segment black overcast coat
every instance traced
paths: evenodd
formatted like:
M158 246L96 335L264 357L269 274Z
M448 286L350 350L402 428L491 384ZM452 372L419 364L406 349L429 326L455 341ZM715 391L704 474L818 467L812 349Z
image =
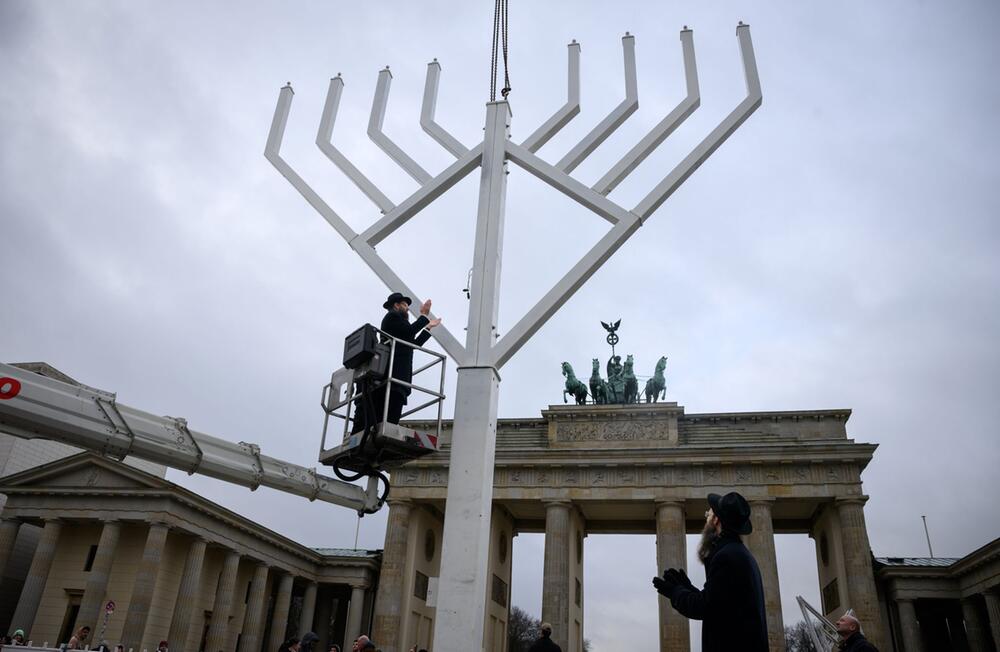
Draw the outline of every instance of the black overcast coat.
M843 652L878 652L877 648L868 641L860 632L856 632L844 641L840 642L839 649Z
M674 608L686 617L702 621L702 652L768 652L768 644L764 597L760 572L756 561L736 534L723 531L707 564L705 585L702 590L676 585L669 597Z
M395 311L388 311L381 322L381 330L398 339L421 346L430 338L430 333L423 329L429 322L427 317L421 316L412 323L408 322L406 315ZM413 348L397 344L392 372L392 378L412 383ZM410 395L410 388L394 385L392 391Z

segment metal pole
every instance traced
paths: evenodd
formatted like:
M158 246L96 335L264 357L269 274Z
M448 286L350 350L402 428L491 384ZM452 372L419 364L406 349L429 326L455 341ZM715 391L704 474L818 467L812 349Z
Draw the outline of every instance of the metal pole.
M487 103L487 110L473 267L465 363L458 368L456 400L443 538L439 597L432 650L480 650L483 638L489 540L495 456L496 427L499 381L493 348L498 312L506 180L505 152L511 114L506 101Z
M926 516L922 514L922 518L929 551L930 557L934 559L933 549L932 551L931 543L927 526Z

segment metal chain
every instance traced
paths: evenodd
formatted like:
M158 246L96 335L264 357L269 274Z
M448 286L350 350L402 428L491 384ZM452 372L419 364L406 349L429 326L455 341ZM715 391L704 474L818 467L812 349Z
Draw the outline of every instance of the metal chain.
M509 77L508 62L508 0L495 0L495 5L491 54L490 102L496 101L496 82L498 63L498 51L502 54L504 69L504 86L501 90L502 97L506 99L511 90Z
M505 100L511 91L508 67L508 0L501 0L503 7L502 34L502 46L504 69L504 87L501 91L501 94Z

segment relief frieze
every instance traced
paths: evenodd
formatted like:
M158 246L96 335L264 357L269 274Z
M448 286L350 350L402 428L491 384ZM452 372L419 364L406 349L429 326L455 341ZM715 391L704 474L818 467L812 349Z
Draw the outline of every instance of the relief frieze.
M556 442L614 441L642 441L665 440L670 439L670 428L662 422L650 421L562 421L554 423Z

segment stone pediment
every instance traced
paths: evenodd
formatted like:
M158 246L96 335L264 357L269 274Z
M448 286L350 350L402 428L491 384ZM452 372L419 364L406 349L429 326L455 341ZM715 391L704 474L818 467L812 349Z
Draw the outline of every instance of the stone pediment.
M14 474L0 479L0 486L5 494L20 489L44 488L51 489L88 488L99 487L103 489L166 489L172 485L168 482L139 470L129 467L90 453L80 453Z

